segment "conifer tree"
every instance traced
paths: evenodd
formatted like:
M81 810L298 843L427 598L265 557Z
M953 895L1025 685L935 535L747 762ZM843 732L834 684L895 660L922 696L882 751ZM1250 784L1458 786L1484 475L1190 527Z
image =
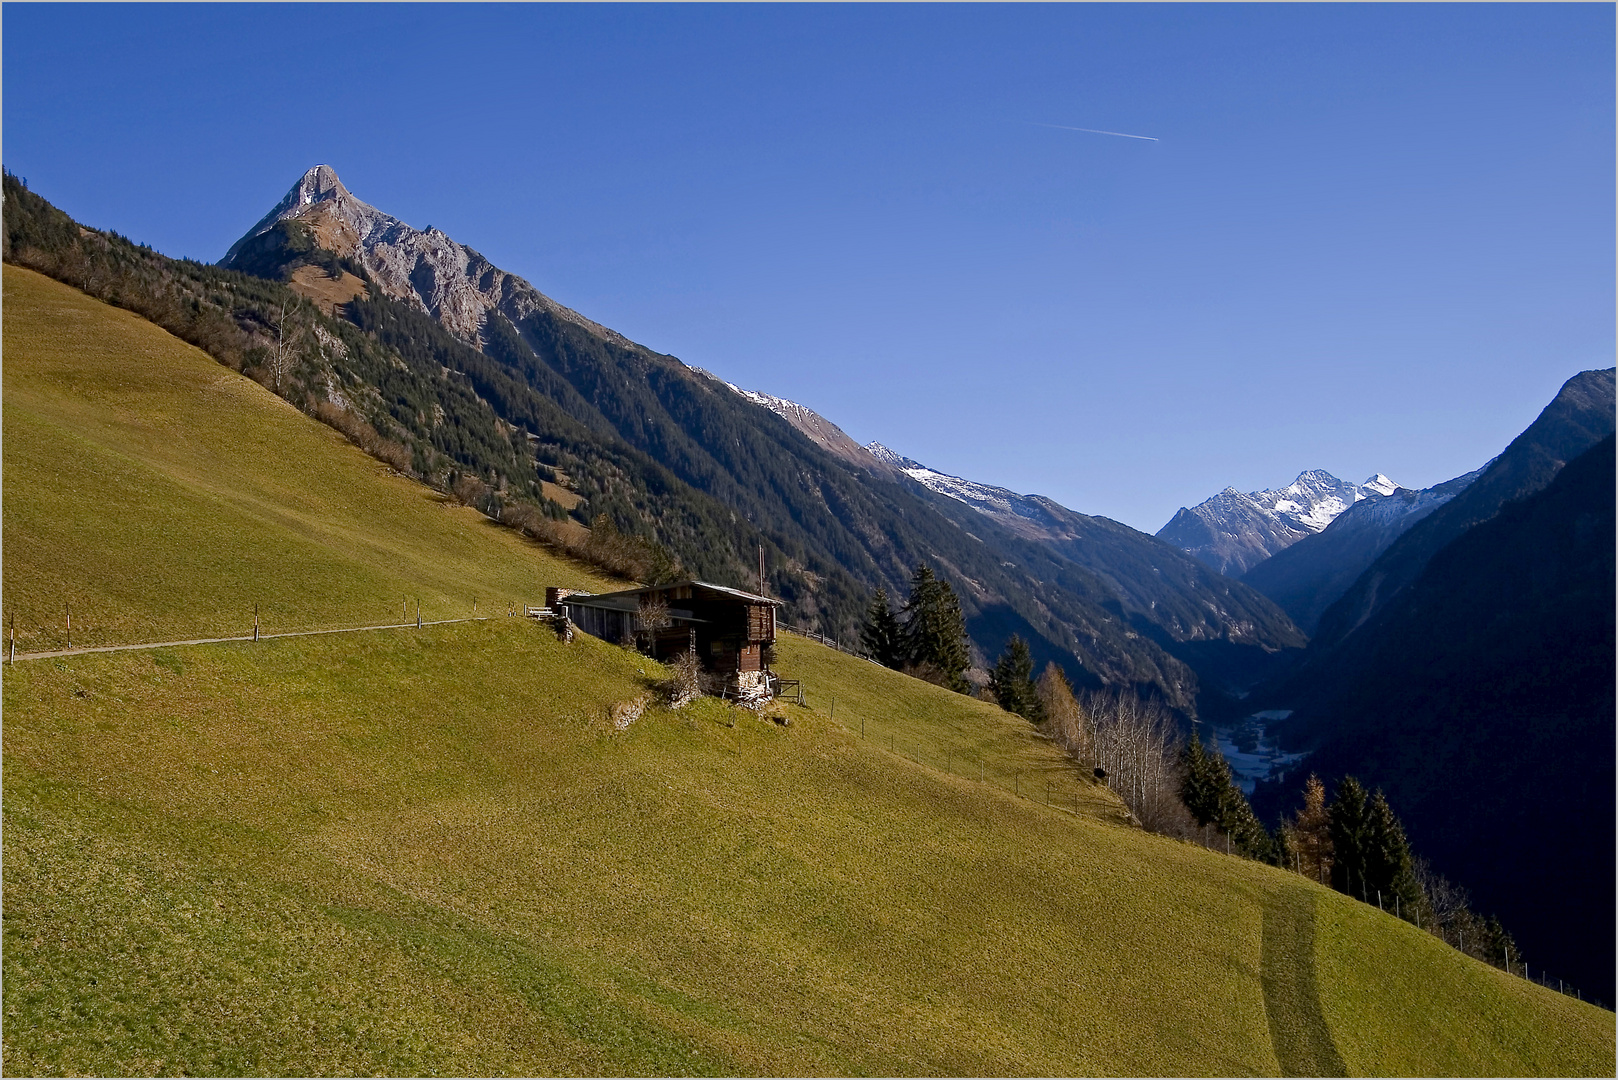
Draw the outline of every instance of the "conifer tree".
M1213 825L1229 836L1232 851L1249 858L1272 861L1277 857L1274 842L1258 819L1234 778L1228 762L1215 746L1210 750L1194 734L1182 753L1181 800L1199 825Z
M1415 912L1422 899L1421 889L1414 874L1410 850L1402 825L1394 814L1380 788L1371 799L1366 816L1365 843L1365 869L1366 889L1373 903L1380 897L1381 906L1413 921Z
M1036 692L1051 735L1082 763L1094 761L1094 735L1092 721L1086 710L1078 701L1061 667L1053 661L1048 663L1036 684Z
M1368 896L1366 876L1366 855L1368 844L1368 808L1365 790L1353 776L1347 776L1338 784L1335 798L1328 809L1329 831L1333 852L1330 883L1337 890L1357 898Z
M895 614L891 609L884 590L878 588L869 607L861 631L862 642L867 652L880 663L890 668L897 668L902 665L904 657L903 631Z
M1032 680L1032 658L1027 644L1019 635L1013 635L991 673L990 688L1001 707L1036 724L1042 723L1045 718L1043 707Z
M1292 823L1290 830L1293 837L1293 849L1297 859L1296 869L1305 876L1322 883L1330 880L1332 857L1330 822L1323 783L1317 775L1311 774L1305 784L1303 806Z
M1181 800L1198 824L1204 826L1216 823L1222 815L1220 800L1223 788L1218 766L1212 763L1199 737L1194 733L1182 752L1181 759L1182 769Z
M904 609L907 615L905 630L907 660L916 673L958 692L966 693L969 688L963 675L971 662L964 619L958 598L947 582L939 580L928 565L919 564L913 576L910 597Z
M1488 962L1503 968L1509 964L1515 967L1520 967L1522 963L1521 953L1512 936L1499 921L1497 917L1491 916L1482 927L1480 956Z

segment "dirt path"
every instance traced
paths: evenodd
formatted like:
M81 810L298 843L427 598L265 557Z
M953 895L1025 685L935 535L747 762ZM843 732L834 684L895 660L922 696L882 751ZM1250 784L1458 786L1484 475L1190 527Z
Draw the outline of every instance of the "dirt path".
M217 643L254 641L253 634L240 636L104 646L14 654L17 661L101 653ZM269 634L260 634L257 640L396 629L413 629L418 625L414 622L405 623ZM487 620L492 617L483 616L475 618L423 621L420 626L425 627Z
M1271 897L1264 907L1260 972L1272 1042L1284 1076L1347 1076L1346 1066L1336 1049L1318 997L1314 951L1315 900L1306 890L1288 890L1286 895Z

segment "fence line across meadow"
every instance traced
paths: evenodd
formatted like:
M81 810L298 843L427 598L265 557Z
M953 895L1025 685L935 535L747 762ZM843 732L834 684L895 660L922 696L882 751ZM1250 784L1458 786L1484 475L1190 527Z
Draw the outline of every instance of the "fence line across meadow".
M168 640L73 646L74 616L71 605L63 604L63 621L59 626L63 639L63 647L19 651L17 645L16 614L11 612L6 625L5 662L12 665L18 660L33 660L102 653L221 643L249 642L297 637L426 627L488 621L502 616L478 615L478 602L473 600L471 616L442 619L423 619L421 601L415 601L415 618L411 618L409 598L405 598L404 621L353 625L315 627L271 633L262 631L258 606L252 610L251 632ZM505 617L526 616L537 610L520 601L507 601Z
M435 620L286 632L271 634L250 634L237 636L98 646L18 653L12 648L8 657L9 662L91 654L219 643L248 642L285 638L395 629L405 629L490 620L490 615L457 619Z
M837 650L845 654L882 666L879 660L869 654L844 645L839 639L828 637L807 628L793 626L777 622L777 628Z

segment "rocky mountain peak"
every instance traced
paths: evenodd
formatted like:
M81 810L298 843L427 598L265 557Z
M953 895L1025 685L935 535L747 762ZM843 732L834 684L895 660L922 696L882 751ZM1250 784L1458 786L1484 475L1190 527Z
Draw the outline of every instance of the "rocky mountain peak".
M432 226L420 231L358 199L344 186L332 166L320 163L305 172L281 201L229 250L220 265L230 268L249 242L289 219L308 225L318 246L362 263L368 277L387 295L423 310L461 340L479 346L486 322L494 313L503 316L520 330L524 321L539 312L577 324L614 343L631 346L629 340L546 297L525 280L495 267L485 257Z
M1301 539L1320 532L1347 509L1365 498L1392 494L1399 486L1379 472L1363 485L1344 481L1323 469L1301 471L1291 483L1283 487L1243 493L1230 487L1195 507L1181 509L1157 535L1223 573L1238 575Z
M334 169L325 164L318 164L307 171L294 188L300 204L307 205L317 201L333 198L348 197L349 193L340 180Z

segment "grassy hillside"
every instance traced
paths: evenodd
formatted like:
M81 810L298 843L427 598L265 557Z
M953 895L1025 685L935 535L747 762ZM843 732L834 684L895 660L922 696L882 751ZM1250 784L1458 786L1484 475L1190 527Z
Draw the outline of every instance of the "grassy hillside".
M1066 770L1054 748L1001 711L793 638L781 642L783 673L806 681L809 707L786 706L787 726L709 701L612 729L608 707L644 693L658 666L585 636L567 645L522 619L73 657L19 663L4 674L4 1058L6 1072L905 1073L1611 1073L1612 1017L1467 959L1407 925L1295 876L1135 831L1109 793ZM476 589L527 596L573 570L390 477L319 427L131 318L6 268L5 605L66 582L125 610L103 632L127 638L192 634L204 606L133 579L130 568L155 560L227 621L240 597L263 594L308 621L345 621L407 589L446 605ZM306 579L334 600L307 600Z
M427 619L467 617L476 598L481 613L502 612L512 597L540 601L545 583L585 587L603 580L554 558L476 513L397 476L285 402L133 314L108 307L41 275L7 264L5 282L4 463L5 614L16 618L19 651L62 647L64 603L72 603L75 646L241 634L250 631L255 602L265 632L401 621L407 594Z

